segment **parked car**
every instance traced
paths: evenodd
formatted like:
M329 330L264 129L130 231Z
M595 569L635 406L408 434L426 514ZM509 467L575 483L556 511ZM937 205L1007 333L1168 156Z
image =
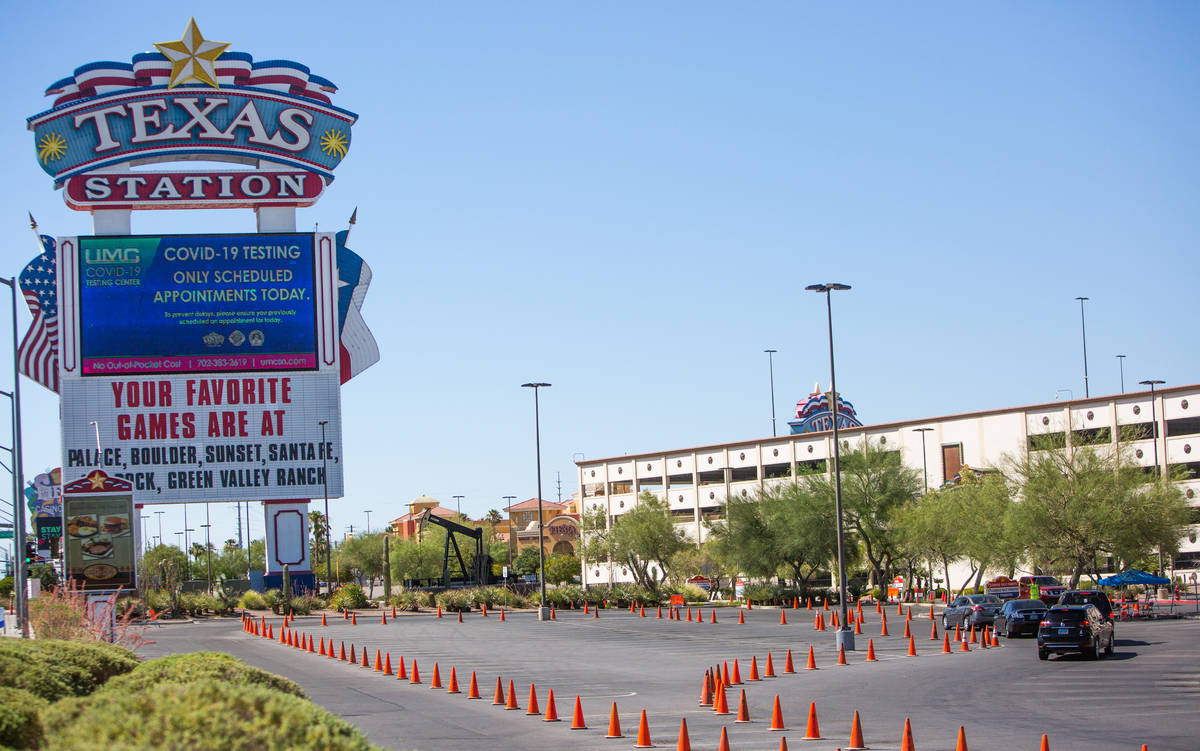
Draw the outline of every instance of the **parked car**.
M1113 609L1111 602L1105 593L1097 590L1070 590L1062 593L1057 604L1062 605L1075 605L1090 604L1095 605L1104 617L1111 621Z
M943 628L947 630L957 625L967 628L972 627L981 628L985 625L991 624L995 614L1001 607L1001 600L993 595L981 595L977 594L961 596L952 601L943 613Z
M1040 600L1023 599L1006 601L996 614L993 621L993 626L997 634L1010 638L1016 635L1025 634L1036 635L1040 624L1048 609L1045 603Z
M1102 651L1106 655L1113 655L1115 635L1112 621L1104 617L1095 604L1079 605L1058 605L1049 609L1044 620L1040 623L1037 638L1039 659L1046 660L1051 653L1079 652L1091 659L1097 659Z

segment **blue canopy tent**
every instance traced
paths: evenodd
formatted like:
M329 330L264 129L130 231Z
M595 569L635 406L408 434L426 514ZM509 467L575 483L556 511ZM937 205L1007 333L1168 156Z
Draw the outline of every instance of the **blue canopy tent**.
M1131 568L1112 576L1100 579L1098 583L1103 586L1151 585L1156 586L1166 586L1172 583L1170 579L1145 572L1135 568Z

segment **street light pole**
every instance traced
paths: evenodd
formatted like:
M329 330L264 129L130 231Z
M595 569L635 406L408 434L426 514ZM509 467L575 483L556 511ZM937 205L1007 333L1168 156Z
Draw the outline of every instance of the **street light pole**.
M1165 381L1156 379L1140 380L1139 385L1145 385L1150 387L1151 397L1153 441L1153 451L1155 471L1155 477L1161 477L1161 471L1159 463L1158 448L1158 424L1156 412L1155 391L1156 386L1165 384Z
M1126 354L1119 354L1115 356L1119 359L1121 393L1124 394L1125 392L1124 380L1123 371L1123 365Z
M928 481L926 457L926 433L933 431L933 428L927 427L913 429L915 432L921 433L922 447L923 475L924 479L924 492L928 494Z
M13 496L14 552L22 552L25 540L25 511L22 505L24 485L23 473L20 384L20 374L18 357L17 306L17 277L6 278L0 278L0 282L9 288L11 297L11 315L12 349L14 381L12 389L13 453ZM26 586L26 577L23 565L18 565L14 574L14 602L22 638L29 638L28 615L28 604Z
M806 290L825 294L827 303L827 316L831 374L830 395L830 404L832 412L834 456L835 502L837 521L837 533L839 592L839 602L842 616L839 628L836 633L836 645L848 651L854 651L854 633L848 622L844 542L844 526L842 500L840 482L840 449L838 435L838 398L836 383L831 304L831 292L851 289L850 285L838 283L825 283L806 286Z
M460 495L455 495L451 497L456 500L456 511L461 520L462 515L461 512L461 500L466 496Z
M1084 379L1085 393L1085 398L1089 397L1088 373L1087 360L1086 337L1086 329L1084 309L1084 302L1090 299L1087 297L1075 297L1080 303L1082 340L1083 352Z
M327 421L323 420L318 422L321 428L322 440L322 474L324 493L325 525L327 576L327 585L328 595L332 598L333 590L331 537L330 533L331 525L329 513L329 505L327 475L327 454L326 429Z
M153 512L158 516L158 532L159 530L158 539L158 544L160 545L164 544L163 539L162 517L165 512L163 511L157 511Z
M366 520L366 530L365 532L368 536L370 533L370 515L372 512L372 510L365 510Z
M771 411L772 433L773 437L777 437L776 422L776 417L775 400L773 382L773 354L778 351L774 349L767 349L763 351L768 354L769 360L770 387L771 405Z
M511 571L513 567L515 556L515 530L513 526L511 507L516 496L512 495L501 496L503 500L507 501L506 509L509 517L508 536L508 546L509 550L508 567Z
M535 437L537 480L538 532L539 569L540 591L539 620L549 620L549 611L546 605L545 561L544 534L544 521L542 503L542 496L540 454L540 418L538 392L541 387L551 387L550 383L533 382L522 384L522 387L533 388L535 399Z

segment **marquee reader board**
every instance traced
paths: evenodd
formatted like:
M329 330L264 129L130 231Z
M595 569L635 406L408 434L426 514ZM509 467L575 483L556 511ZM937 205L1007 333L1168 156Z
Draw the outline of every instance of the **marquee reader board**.
M335 237L323 234L138 237L67 237L59 239L60 368L64 476L70 480L98 467L131 483L136 503L266 500L303 497L342 496L339 345L337 332Z

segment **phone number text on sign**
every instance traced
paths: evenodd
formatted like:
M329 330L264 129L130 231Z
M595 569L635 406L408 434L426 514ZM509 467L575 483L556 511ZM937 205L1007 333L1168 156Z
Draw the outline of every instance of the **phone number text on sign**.
M269 373L249 377L169 376L129 379L63 379L63 465L68 478L80 477L97 467L133 483L136 502L159 503L211 500L254 500L320 497L328 484L329 497L341 497L343 472L339 412L339 378L337 373Z

